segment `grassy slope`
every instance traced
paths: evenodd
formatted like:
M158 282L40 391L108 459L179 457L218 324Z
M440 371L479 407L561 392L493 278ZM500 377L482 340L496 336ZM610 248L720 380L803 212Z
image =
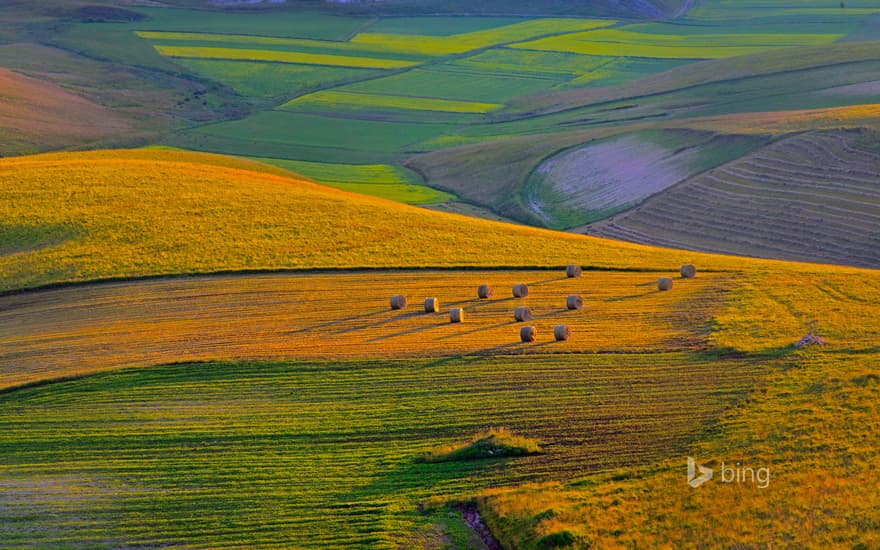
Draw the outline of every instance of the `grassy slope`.
M54 246L0 257L0 288L9 289L99 278L271 268L474 266L560 266L582 257L582 263L600 267L673 268L689 258L707 267L725 268L737 265L740 260L620 244L423 210L337 191L296 179L280 169L224 157L156 150L47 155L0 160L0 210L5 223L35 227L64 224L81 236ZM62 196L66 209L54 208Z

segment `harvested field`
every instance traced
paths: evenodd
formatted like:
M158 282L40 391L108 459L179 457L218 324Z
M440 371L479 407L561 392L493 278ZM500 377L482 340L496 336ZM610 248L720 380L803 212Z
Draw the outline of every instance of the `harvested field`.
M674 247L687 247L698 250L880 268L880 154L855 147L856 133L809 133L785 139L748 156L685 182L648 201L638 208L584 228L585 233L621 240Z
M341 274L285 274L245 276L199 277L79 286L0 297L0 387L117 368L185 361L264 359L373 359L524 352L518 344L519 325L513 319L514 306L530 306L541 345L529 347L528 353L585 352L624 352L700 350L706 347L709 319L723 307L723 296L732 279L725 273L701 274L701 278L678 285L674 293L657 293L655 274L631 272L592 272L581 279L570 279L561 271L394 271ZM502 297L480 301L473 289L488 280L497 288L509 288L521 281L529 282L530 292L527 298ZM437 297L444 308L463 307L467 324L450 326L447 311L426 315L420 306L426 297ZM566 323L578 337L571 345L551 345L554 325ZM566 309L568 295L583 294L590 315ZM405 295L411 306L404 311L391 311L388 297L397 294Z

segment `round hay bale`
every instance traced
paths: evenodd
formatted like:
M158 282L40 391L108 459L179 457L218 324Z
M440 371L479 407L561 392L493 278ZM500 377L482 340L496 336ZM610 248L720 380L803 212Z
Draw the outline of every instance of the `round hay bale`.
M512 292L514 298L522 298L528 296L529 292L528 286L525 284L517 284L513 286Z
M494 295L494 291L493 287L487 284L479 285L477 293L480 299L491 299Z
M390 305L392 310L400 310L405 309L407 305L407 301L404 295L393 295L390 299Z
M520 331L520 337L522 342L525 343L534 342L537 337L537 332L534 326L523 326Z
M514 317L517 322L524 322L532 320L532 310L528 307L515 307Z
M554 336L556 341L566 341L570 339L571 335L571 331L568 325L556 325L554 329Z
M572 295L567 297L566 306L568 310L581 310L583 307L583 300L581 296L576 295Z
M450 311L450 323L460 323L464 321L464 314L462 308L451 308Z
M424 303L424 308L426 313L435 313L440 311L440 304L438 298L427 298Z
M673 286L673 282L671 278L663 277L658 280L658 291L667 291L671 290Z
M680 271L682 278L690 279L695 277L696 271L695 266L691 264L686 264L682 266Z
M568 278L580 278L582 275L582 266L574 264L569 264L566 269L566 274Z

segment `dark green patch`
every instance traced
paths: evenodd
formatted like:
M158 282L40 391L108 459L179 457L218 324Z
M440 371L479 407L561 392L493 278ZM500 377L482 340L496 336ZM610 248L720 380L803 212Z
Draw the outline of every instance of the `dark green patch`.
M880 384L880 375L871 373L865 375L857 376L851 380L854 385L861 387L865 387L873 385Z
M571 532L564 530L547 535L537 540L537 547L542 549L559 548L567 547L572 545L578 540Z
M29 251L33 251L48 247L55 246L78 237L85 233L82 228L69 224L26 225L20 224L0 224L0 256Z

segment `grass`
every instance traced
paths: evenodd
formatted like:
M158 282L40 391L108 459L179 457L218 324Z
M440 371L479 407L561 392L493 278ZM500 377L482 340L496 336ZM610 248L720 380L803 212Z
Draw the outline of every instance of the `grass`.
M364 18L329 15L307 10L237 11L228 15L212 14L209 18L204 10L156 8L140 8L136 10L150 16L149 20L128 25L127 28L148 31L192 32L222 34L237 34L289 38L324 40L344 40L370 20Z
M534 486L513 491L489 491L480 500L481 508L494 533L508 546L533 549L542 536L565 530L577 536L573 548L616 546L759 546L783 539L797 546L821 545L869 548L878 544L876 525L877 494L873 489L871 464L877 460L877 449L867 441L880 429L877 419L880 384L860 382L880 357L875 353L849 354L811 350L789 361L789 369L774 374L756 397L724 414L717 432L687 451L715 469L717 478L694 490L685 483L684 455L649 468L633 468L560 485ZM720 462L771 468L769 488L757 489L752 485L718 483ZM539 514L552 509L552 518L541 520ZM711 519L711 527L706 526L706 513Z
M521 18L505 17L478 17L456 16L433 16L429 17L383 17L368 27L368 32L388 34L409 34L433 36L445 36L482 31L503 27L521 22Z
M235 269L385 267L383 271L182 278L71 287L0 296L0 452L3 456L0 522L4 543L16 546L114 545L383 547L462 536L458 519L438 510L419 513L419 502L475 500L496 536L513 548L558 544L613 546L761 545L769 539L828 545L875 545L877 496L872 479L878 421L878 274L869 270L742 259L642 247L453 216L345 193L299 181L280 168L238 159L159 150L51 154L0 161L0 213L11 243L63 226L77 233L65 241L0 255L4 289L95 278ZM418 458L501 422L513 433L533 437L545 452L509 460L419 462ZM689 454L710 465L734 461L771 466L772 482L767 491L713 481L695 491L684 482L683 457ZM540 341L520 345L505 289L522 280L528 283ZM464 324L416 312L419 298L430 295L468 310ZM686 262L698 265L697 279L677 280L673 292L655 292L655 280ZM791 345L811 328L831 343L826 348L797 351ZM587 271L582 279L565 279L561 266L574 261L617 270ZM574 329L572 341L552 343L549 330L562 319ZM585 312L565 312L559 300L573 292L585 295ZM401 313L389 311L388 296L403 291L415 305ZM474 298L477 283L494 283L499 297L487 302ZM392 270L428 266L490 266L490 270ZM517 263L553 267L547 270L498 270ZM385 177L378 167L366 180Z
M433 98L361 93L329 90L313 93L298 97L284 104L281 109L295 110L303 105L312 107L338 109L351 108L369 110L393 109L398 110L416 110L472 114L484 114L503 107L499 104Z
M593 104L621 101L637 97L657 94L712 83L729 82L752 77L820 67L838 66L863 61L874 61L880 59L875 42L849 42L817 46L806 46L798 50L798 56L790 50L769 51L733 58L700 62L652 76L615 89L592 89L568 90L514 102L514 106L540 113L568 110Z
M505 428L490 428L490 429L476 433L470 440L433 449L420 458L421 461L431 463L463 461L471 460L507 458L535 455L543 452L538 442L530 438L514 434Z
M231 60L259 61L308 65L313 65L375 69L389 69L409 67L419 64L411 61L342 55L326 54L316 54L303 52L213 47L198 47L155 45L155 49L162 55L175 58L214 59Z
M371 46L363 46L347 41L333 41L232 34L190 33L146 31L138 31L135 35L152 42L156 45L166 47L220 47L226 49L257 49L270 51L365 57L389 58L410 61L424 61L427 57L411 52L388 52L379 45Z
M500 103L517 96L549 89L559 81L540 76L516 74L497 74L475 73L471 71L457 71L453 68L432 68L428 69L418 69L378 79L351 84L344 90L359 93L388 94L396 96L405 96L426 97L485 103Z
M401 122L351 118L324 117L316 114L279 111L263 111L242 120L217 124L196 129L192 133L260 143L275 143L321 149L340 150L340 164L347 156L346 151L362 151L392 154L402 150L413 150L416 143L444 132L449 126L435 123ZM321 161L327 160L326 153L319 152L313 157L300 157L309 160ZM298 158L294 155L269 155L279 157Z

